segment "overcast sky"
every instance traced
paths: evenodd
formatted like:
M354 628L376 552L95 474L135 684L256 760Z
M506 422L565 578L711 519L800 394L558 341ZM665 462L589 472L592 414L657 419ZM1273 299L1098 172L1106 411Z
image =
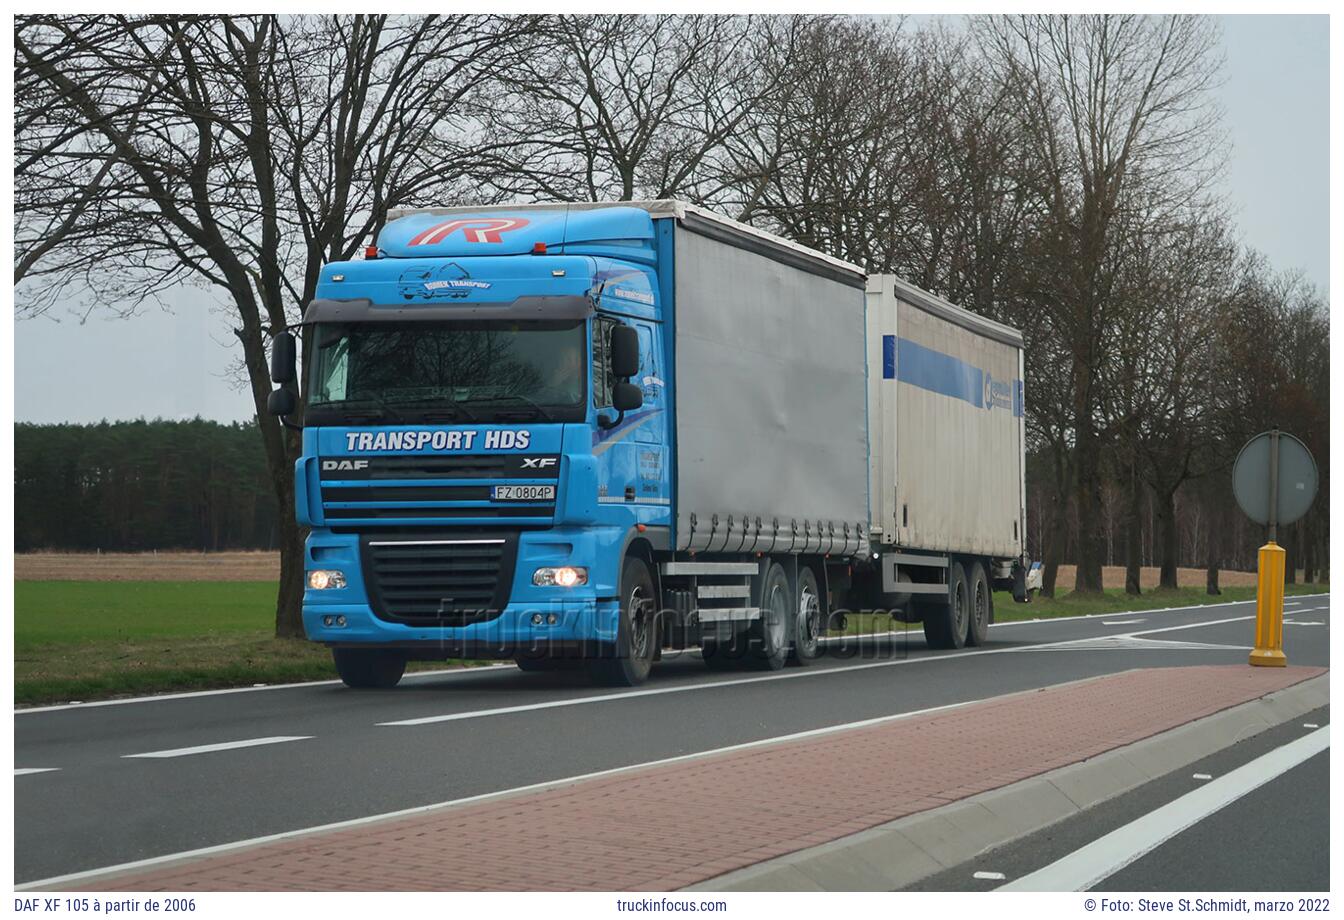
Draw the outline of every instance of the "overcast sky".
M1232 150L1224 182L1245 242L1265 253L1277 269L1299 268L1322 292L1329 292L1329 37L1327 16L1222 16L1226 80L1219 93ZM152 310L126 321L93 316L81 325L77 316L59 311L49 317L17 322L15 337L15 419L36 422L116 420L141 417L243 419L252 417L251 397L231 384L228 369L238 350L226 319L202 290L186 288L170 300L171 312Z

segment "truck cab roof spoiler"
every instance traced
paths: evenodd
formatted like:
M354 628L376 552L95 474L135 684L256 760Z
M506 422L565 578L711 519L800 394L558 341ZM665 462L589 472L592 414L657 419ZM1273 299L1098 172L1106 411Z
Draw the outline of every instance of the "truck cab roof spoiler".
M517 203L513 204L390 209L387 213L388 222L414 214L448 215L461 214L487 214L493 212L556 211L589 211L607 208L634 208L646 211L652 219L673 218L686 230L743 248L783 263L860 288L864 285L865 272L862 267L689 203L674 199L657 200L551 203Z
M312 300L304 312L303 323L334 322L421 321L472 320L480 321L583 320L594 311L594 304L589 297L568 295L564 296L524 296L507 303L495 302L470 303L458 302L423 304L376 304L366 298L346 300L318 299Z

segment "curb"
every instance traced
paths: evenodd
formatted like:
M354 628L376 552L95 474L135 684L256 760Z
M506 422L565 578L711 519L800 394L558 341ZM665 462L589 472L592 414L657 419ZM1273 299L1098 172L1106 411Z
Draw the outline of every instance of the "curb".
M1092 758L951 804L894 821L850 836L741 869L686 887L686 891L892 891L963 863L988 850L1016 840L1329 703L1329 673Z

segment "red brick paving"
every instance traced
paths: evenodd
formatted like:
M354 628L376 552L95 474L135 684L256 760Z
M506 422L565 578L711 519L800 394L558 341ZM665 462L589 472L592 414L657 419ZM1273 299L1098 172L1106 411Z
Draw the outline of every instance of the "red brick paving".
M586 780L559 787L280 841L200 859L98 880L89 890L235 891L251 890L671 890L999 787L1100 754L1324 673L1324 669L1208 666L1141 670L1014 695L971 706L856 729Z

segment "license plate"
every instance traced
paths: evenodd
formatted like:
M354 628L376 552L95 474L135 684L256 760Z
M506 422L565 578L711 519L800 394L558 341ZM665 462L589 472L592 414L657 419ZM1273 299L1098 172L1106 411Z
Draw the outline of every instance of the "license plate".
M555 485L500 485L492 487L491 496L493 500L502 501L550 501L555 499Z

